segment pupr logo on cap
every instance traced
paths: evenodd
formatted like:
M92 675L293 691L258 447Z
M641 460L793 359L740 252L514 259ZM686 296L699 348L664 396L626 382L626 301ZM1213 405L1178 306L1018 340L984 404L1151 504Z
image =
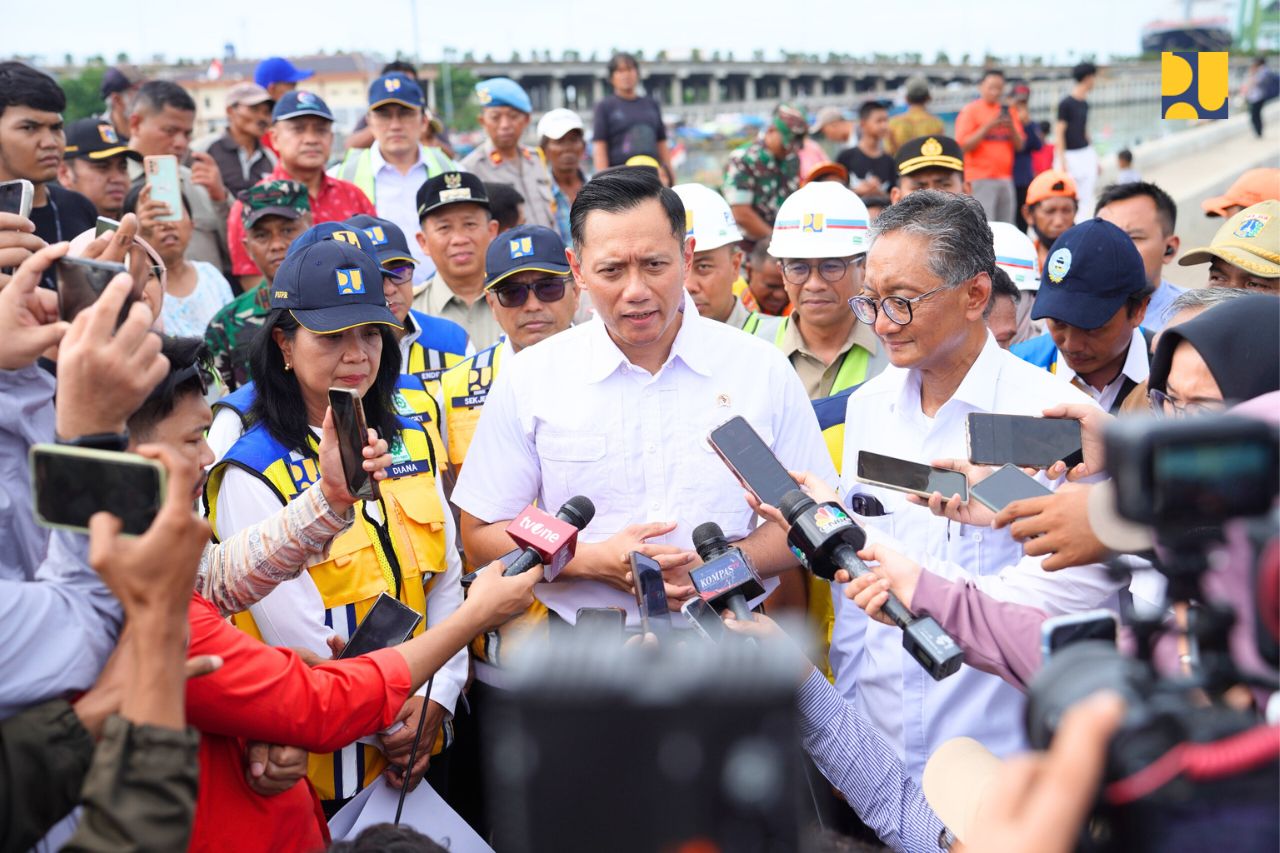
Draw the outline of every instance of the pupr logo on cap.
M801 230L802 232L819 233L823 231L825 226L825 218L824 214L818 213L809 213L803 215Z
M1252 214L1242 220L1233 233L1237 237L1245 239L1250 239L1255 237L1259 234L1271 217L1267 214L1258 213Z
M337 268L335 272L339 295L359 295L365 292L361 269L357 268Z
M119 139L113 127L109 124L99 124L98 129L101 138L104 143L113 144L119 144Z
M385 244L387 241L384 230L381 226L373 226L363 230L370 240L375 246Z
M487 88L481 88L477 90L477 98L480 104L485 105L489 104L492 100L492 96Z
M1072 253L1068 248L1064 247L1053 252L1046 265L1048 276L1052 283L1061 283L1069 273L1072 261Z
M515 239L509 241L510 257L512 260L533 255L533 245L531 237L524 237Z
M943 150L942 146L935 138L931 137L921 145L921 155L927 157L932 157L940 155Z
M396 77L390 77L384 81L384 85L387 92L394 92L400 89L402 81Z
M354 232L345 230L334 231L330 238L336 241L345 242L357 248L360 248L358 237Z

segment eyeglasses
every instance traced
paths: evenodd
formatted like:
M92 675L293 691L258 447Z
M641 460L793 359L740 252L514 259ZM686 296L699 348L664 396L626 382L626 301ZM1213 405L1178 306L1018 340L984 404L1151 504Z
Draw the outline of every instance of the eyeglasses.
M506 284L492 290L500 305L506 308L518 308L525 304L531 289L539 302L550 303L558 301L564 297L566 286L566 277L550 277L528 283L520 284Z
M383 267L383 273L397 285L402 285L411 283L415 267L411 265L403 265L389 268Z
M1177 418L1192 417L1222 412L1228 405L1225 401L1180 402L1166 393L1156 389L1148 389L1148 396L1149 405L1155 414L1168 418Z
M850 264L856 263L861 259L860 258L833 258L823 259L816 264L819 276L825 281L833 284L839 282L845 275ZM815 265L805 261L787 261L782 266L783 277L786 282L793 285L803 285L808 281Z
M913 304L918 302L940 291L950 289L951 285L943 285L910 299L897 296L888 296L878 301L868 296L858 296L850 299L849 304L858 320L869 325L875 324L879 310L883 310L889 320L898 326L905 326L911 323L913 318Z

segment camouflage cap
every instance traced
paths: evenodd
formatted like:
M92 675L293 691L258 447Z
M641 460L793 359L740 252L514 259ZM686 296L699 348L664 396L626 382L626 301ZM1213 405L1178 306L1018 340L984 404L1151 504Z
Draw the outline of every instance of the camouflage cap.
M265 216L274 215L296 220L311 211L307 189L302 183L290 180L273 180L253 186L241 192L239 198L242 203L242 220L244 227L248 229Z
M773 110L772 125L781 134L784 145L790 146L805 136L808 130L808 124L804 112L791 104L781 103Z

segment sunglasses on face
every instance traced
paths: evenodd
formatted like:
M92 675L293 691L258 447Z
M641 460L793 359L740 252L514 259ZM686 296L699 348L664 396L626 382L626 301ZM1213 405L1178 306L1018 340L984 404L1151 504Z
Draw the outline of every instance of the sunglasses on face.
M567 281L565 277L550 277L524 284L505 284L492 290L502 308L517 308L525 304L531 290L539 302L552 303L561 300L565 293Z
M384 268L384 273L395 285L403 285L411 282L414 274L414 267L410 265L403 265L399 266Z

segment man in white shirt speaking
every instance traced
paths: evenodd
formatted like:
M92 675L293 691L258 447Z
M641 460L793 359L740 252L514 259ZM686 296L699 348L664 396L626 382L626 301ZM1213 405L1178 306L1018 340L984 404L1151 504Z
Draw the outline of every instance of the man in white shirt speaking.
M593 179L580 190L571 212L572 249L566 251L574 277L591 298L598 317L514 354L492 387L452 499L460 509L464 548L476 566L513 548L503 528L532 501L552 513L574 494L592 499L597 514L584 531L575 556L555 582L539 587L538 597L562 618L574 622L578 607L623 606L637 624L627 554L637 550L658 560L666 573L671 599L693 595L687 572L698 563L691 547L694 526L716 521L766 576L795 564L784 535L773 523L753 529L753 515L743 499L743 489L705 440L712 429L735 415L744 416L787 468L835 476L812 409L795 372L774 347L726 325L701 318L683 290L696 246L685 238L685 213L678 195L661 185L651 170L635 167L612 170Z
M885 513L863 518L871 538L888 535L896 548L933 571L974 584L998 598L1034 605L1054 614L1097 607L1123 585L1098 564L1046 573L1005 530L993 531L977 503L952 513L954 520L937 516L900 493L856 482L856 456L860 449L927 464L937 459L967 459L966 420L971 412L1040 416L1044 409L1062 403L1092 404L1088 397L1060 379L1002 350L984 325L995 261L992 235L981 205L970 197L920 190L886 209L873 225L862 293L850 302L860 320L873 326L892 364L849 396L842 469L848 504L865 508L875 502L849 500L857 492L877 499ZM968 667L937 683L902 648L901 630L870 622L835 588L836 617L829 657L840 691L883 729L917 782L929 756L942 742L959 735L974 737L1000 756L1023 748L1022 695L996 678Z

